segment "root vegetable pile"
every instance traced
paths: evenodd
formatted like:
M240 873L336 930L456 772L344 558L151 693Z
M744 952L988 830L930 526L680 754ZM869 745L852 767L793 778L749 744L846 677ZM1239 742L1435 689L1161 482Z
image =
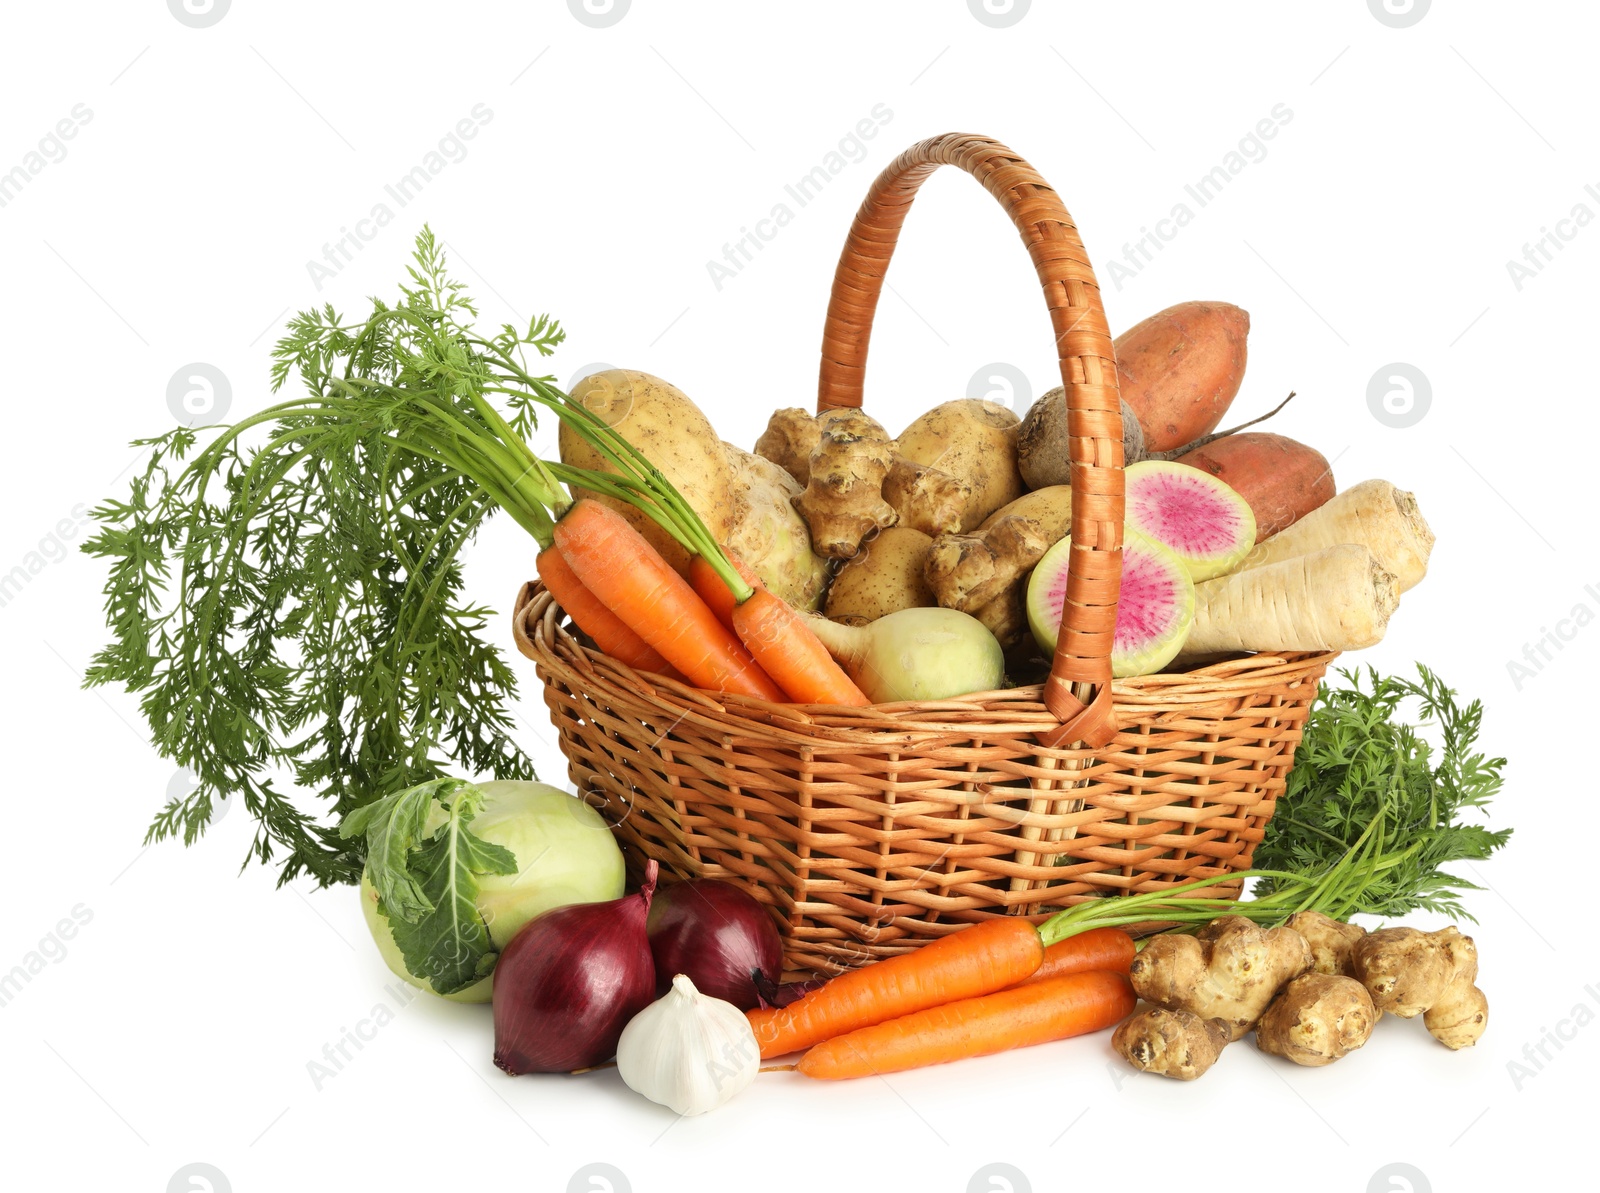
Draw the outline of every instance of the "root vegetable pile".
M1283 411L1294 393L1265 413L1227 430L1216 431L1244 382L1250 316L1227 302L1189 302L1158 312L1115 340L1124 428L1126 548L1113 655L1113 675L1130 678L1173 667L1191 668L1242 654L1357 650L1379 643L1404 593L1423 579L1434 539L1413 495L1384 480L1367 480L1339 494L1326 457L1283 435L1246 429ZM755 449L806 488L794 501L805 517L816 552L835 559L832 592L821 606L828 617L855 626L906 608L935 604L975 616L1000 644L1012 669L1033 671L1051 657L1059 628L1071 513L1071 439L1064 388L1040 396L1021 420L994 403L964 398L936 406L891 440L880 424L856 410L813 416L795 407L777 410ZM1141 546L1136 534L1170 552L1188 578L1183 584L1166 575L1172 561Z
M1317 913L1300 912L1290 919L1320 942L1318 948L1288 923L1265 931L1243 916L1219 917L1192 936L1165 934L1151 938L1131 966L1133 989L1147 1005L1120 1025L1111 1042L1118 1053L1136 1069L1180 1080L1195 1080L1216 1064L1226 1045L1254 1032L1258 1049L1305 1067L1324 1067L1365 1046L1384 1011L1406 1018L1422 1015L1430 1034L1453 1050L1472 1045L1481 1036L1487 1021L1487 1000L1476 986L1477 956L1473 940L1451 927L1430 934L1402 926L1371 932Z

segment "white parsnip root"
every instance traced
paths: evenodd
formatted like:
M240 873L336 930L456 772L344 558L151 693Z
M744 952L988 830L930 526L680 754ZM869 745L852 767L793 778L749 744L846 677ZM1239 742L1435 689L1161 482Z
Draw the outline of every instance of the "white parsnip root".
M1351 650L1372 646L1382 639L1389 619L1400 601L1395 575L1381 565L1365 545L1345 543L1197 584L1197 616L1182 653L1187 657L1236 652Z
M1382 567L1395 574L1397 591L1404 593L1423 579L1435 537L1421 513L1414 495L1383 480L1368 480L1345 490L1286 529L1258 544L1238 570L1248 570L1345 543L1365 544Z

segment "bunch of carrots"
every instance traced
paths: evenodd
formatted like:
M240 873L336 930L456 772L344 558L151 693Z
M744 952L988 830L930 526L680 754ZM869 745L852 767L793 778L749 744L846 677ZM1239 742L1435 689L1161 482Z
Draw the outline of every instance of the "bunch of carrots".
M705 554L694 555L690 570L691 586L615 509L585 497L568 506L555 523L554 540L536 559L540 580L576 624L606 654L638 670L680 675L693 686L772 701L861 707L870 703L791 606L734 569L732 585ZM726 563L733 562L719 546L714 548Z
M637 669L679 676L695 687L772 701L861 707L870 703L793 608L766 589L716 541L698 514L644 455L599 416L515 362L498 343L462 333L464 347L491 354L498 373L486 378L462 369L450 394L370 383L334 382L335 394L287 403L256 418L309 415L327 422L391 427L395 445L453 468L473 481L537 541L539 578L574 622L603 652ZM488 398L491 393L510 395L515 408L537 403L569 425L616 470L604 473L540 459ZM661 526L690 553L692 586L612 506L589 497L570 501L563 482L630 504ZM386 318L409 318L414 313L401 308L383 312ZM476 418L463 418L458 399L465 398ZM450 359L441 352L440 371Z
M805 1050L795 1068L814 1079L842 1079L884 1074L1059 1040L1111 1027L1132 1012L1136 1000L1127 976L1137 948L1131 936L1117 928L1095 928L1045 946L1040 930L1024 919L996 918L965 928L910 953L842 974L788 1006L748 1011L763 1060Z

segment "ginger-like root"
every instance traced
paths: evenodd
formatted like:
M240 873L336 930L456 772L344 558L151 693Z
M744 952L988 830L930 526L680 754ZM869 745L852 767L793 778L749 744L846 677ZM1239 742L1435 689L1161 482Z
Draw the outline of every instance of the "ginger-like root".
M973 614L1016 584L1051 546L1033 519L1010 516L989 523L972 535L946 534L935 540L925 566L925 579L942 606Z
M1150 1007L1131 1016L1118 1027L1112 1038L1113 1047L1133 1067L1142 1071L1185 1081L1195 1080L1210 1069L1232 1037L1229 1025L1219 1018L1203 1019L1190 1011Z
M972 613L996 638L1008 653L1027 643L1032 643L1032 635L1028 624L1023 586L1017 585L1005 591Z
M1358 925L1341 922L1316 911L1295 912L1286 922L1286 926L1300 933L1311 947L1314 973L1330 975L1354 976L1352 955L1355 944L1366 935L1366 930Z
M1227 916L1214 921L1194 936L1157 935L1132 962L1131 975L1135 992L1150 1003L1171 1010L1187 1010L1203 1018L1220 1018L1229 1025L1231 1039L1238 1040L1252 1028L1282 985L1311 968L1311 948L1297 931L1284 927L1262 929L1242 916Z
M1256 1040L1259 1050L1288 1059L1302 1066L1319 1067L1332 1063L1365 1044L1370 1037L1378 1014L1366 988L1352 977L1310 971L1292 980L1280 991L1256 1025Z
M830 558L852 558L867 535L895 524L899 515L882 497L883 482L893 460L894 444L881 425L859 409L840 409L818 417L820 432L809 461L809 476L805 491L792 500L808 523L815 551Z
M898 513L901 524L921 531L933 537L960 531L973 491L971 483L932 466L921 464L897 455L883 485L882 496Z
M1353 972L1369 992L1376 1008L1407 1019L1422 1015L1428 1031L1444 1045L1455 1050L1475 1044L1487 1027L1487 998L1475 984L1479 965L1473 939L1452 926L1430 933L1403 927L1383 929L1364 936L1353 950Z
M774 411L767 427L754 445L754 453L776 464L787 472L803 487L809 482L811 453L816 449L821 431L817 418L803 408L784 408Z

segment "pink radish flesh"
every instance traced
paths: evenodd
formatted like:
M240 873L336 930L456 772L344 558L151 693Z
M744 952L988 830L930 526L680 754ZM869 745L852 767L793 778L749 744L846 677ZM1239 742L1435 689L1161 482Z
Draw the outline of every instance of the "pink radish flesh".
M1255 545L1256 525L1249 505L1230 487L1200 469L1165 461L1145 461L1126 469L1126 515L1129 526L1170 549L1184 564L1195 582L1227 573L1237 566Z
M1120 678L1146 674L1166 666L1181 648L1195 614L1195 592L1185 566L1170 550L1130 530L1124 544L1121 585L1112 651L1112 673ZM1070 540L1062 540L1050 549L1036 566L1028 585L1026 605L1031 628L1041 648L1048 654L1054 650L1066 597Z

